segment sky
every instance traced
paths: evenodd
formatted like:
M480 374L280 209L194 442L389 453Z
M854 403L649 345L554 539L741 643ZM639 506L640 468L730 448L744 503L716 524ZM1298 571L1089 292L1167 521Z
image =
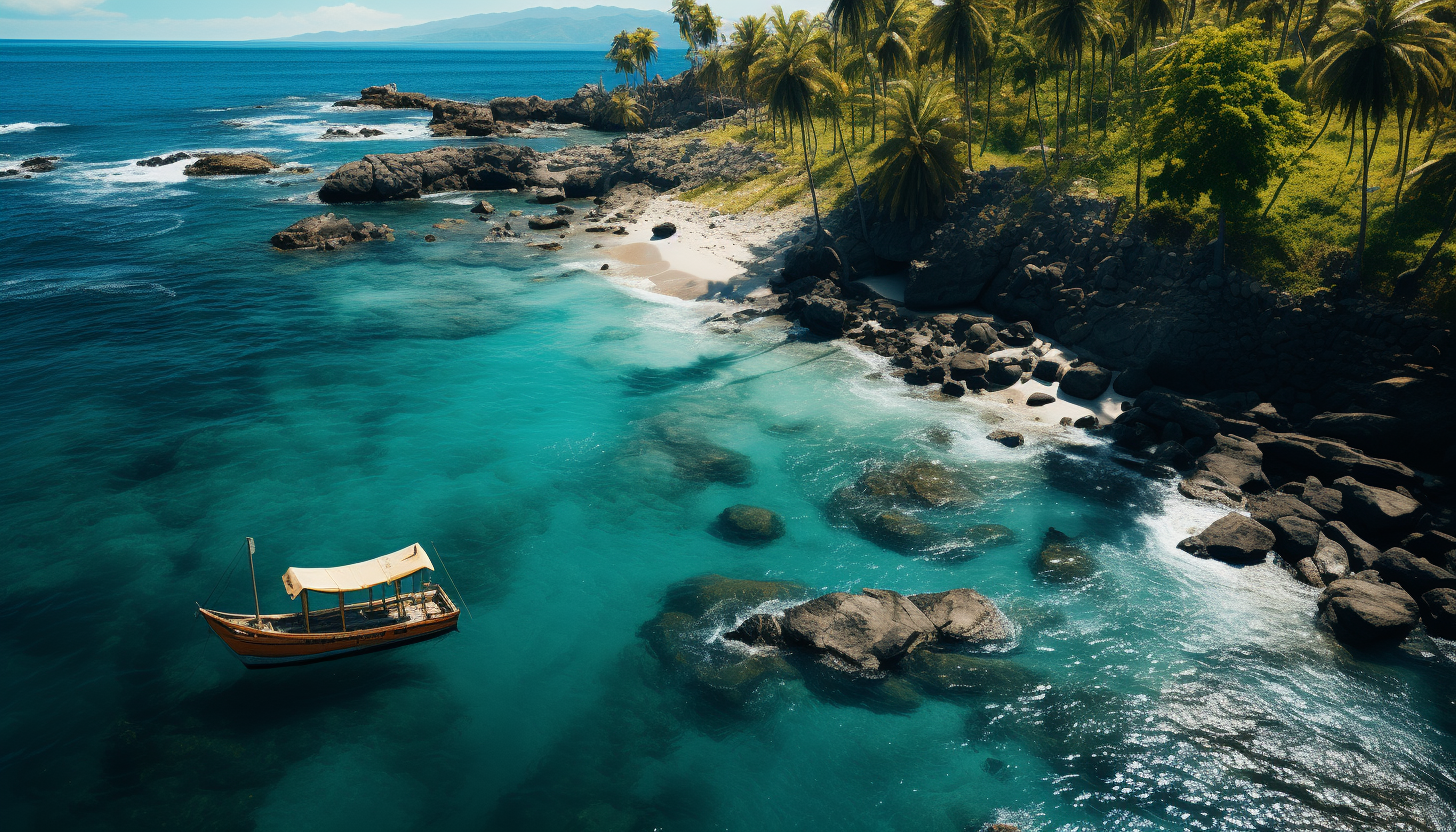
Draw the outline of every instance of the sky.
M518 0L362 0L320 5L318 0L250 0L246 3L208 2L204 0L0 0L0 38L45 39L235 40L281 37L311 32L382 29L480 13L509 11L540 6L571 7L614 5L628 8L668 10L671 0ZM745 14L766 12L776 0L710 0L709 4L726 22ZM829 0L789 0L783 6L821 12Z

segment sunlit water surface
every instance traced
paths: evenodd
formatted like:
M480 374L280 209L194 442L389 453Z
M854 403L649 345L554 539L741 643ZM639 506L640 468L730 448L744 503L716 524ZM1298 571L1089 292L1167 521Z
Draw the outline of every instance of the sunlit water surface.
M265 242L274 231L317 211L312 176L184 181L178 168L138 169L133 160L180 150L251 149L323 172L365 153L427 148L426 113L337 111L327 103L375 82L476 100L500 94L564 95L610 71L596 52L26 45L0 51L12 92L0 106L0 159L64 155L57 173L1 183L9 234L0 256L0 453L7 462L0 507L7 581L0 617L0 785L8 815L24 828L199 829L959 830L997 819L1031 830L1456 829L1450 664L1429 640L1386 655L1352 657L1313 625L1315 595L1272 565L1240 569L1188 559L1174 543L1219 513L1181 500L1167 487L1124 475L1092 440L1018 418L992 401L937 401L882 375L876 362L764 320L733 334L701 325L717 308L652 298L598 276L595 263L480 241L484 224L434 231L444 217L468 217L469 194L346 209L351 219L390 223L399 239L330 253L275 253ZM879 586L911 593L970 585L997 600L1018 628L1006 656L1037 682L1016 697L886 698L782 679L728 704L664 669L638 634L674 583L706 573L801 582L812 592ZM247 673L193 616L194 602L246 611L252 595L242 568L219 588L244 536L256 537L264 611L290 609L276 578L287 567L347 563L421 541L440 553L470 610L457 634L411 648L296 669ZM829 496L875 463L931 458L965 474L981 501L935 518L944 527L1000 522L1019 542L954 563L888 552L830 521ZM748 456L748 485L688 482L660 440L665 425ZM1080 536L1099 564L1092 581L1068 586L1038 580L1030 562L1048 526ZM708 533L716 514L736 502L767 506L785 517L787 536L760 549L735 546ZM385 128L377 141L319 141L327 126ZM996 424L1027 432L1028 446L1009 450L982 438ZM610 136L545 132L527 141L543 149ZM490 196L501 210L524 206L519 197Z

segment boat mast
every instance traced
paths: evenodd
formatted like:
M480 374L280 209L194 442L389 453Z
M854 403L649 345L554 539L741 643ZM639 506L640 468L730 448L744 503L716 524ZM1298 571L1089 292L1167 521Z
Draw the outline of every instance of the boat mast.
M255 602L255 627L261 627L261 616L259 598L256 579L256 572L254 566L254 558L255 546L253 537L246 538L249 560L250 572L252 579L252 585Z

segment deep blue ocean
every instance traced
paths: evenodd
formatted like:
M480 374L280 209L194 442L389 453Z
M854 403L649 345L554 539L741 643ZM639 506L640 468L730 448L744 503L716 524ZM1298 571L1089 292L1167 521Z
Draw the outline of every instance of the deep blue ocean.
M429 148L428 113L340 110L328 105L375 83L473 101L504 95L562 96L612 73L599 52L418 48L0 42L0 168L37 154L62 157L56 172L0 181L6 241L0 248L0 516L6 579L0 609L0 792L10 829L221 830L961 830L1000 820L1028 830L1456 830L1456 676L1444 648L1424 639L1380 656L1352 656L1314 625L1315 593L1272 564L1240 569L1188 558L1174 544L1222 513L1098 461L1096 440L1020 418L988 397L943 402L887 377L880 361L765 319L733 332L701 324L722 306L658 299L605 279L571 257L481 241L483 224L434 230L482 195L453 193L407 203L346 207L349 218L391 224L398 239L331 252L274 252L267 238L319 207L316 177L364 154ZM704 573L801 582L813 593L873 586L914 593L972 586L996 600L1018 628L1007 658L1037 682L1014 696L881 696L783 677L729 703L662 666L642 635L673 584ZM292 610L277 580L287 567L352 563L420 541L438 550L471 611L454 635L412 647L300 668L247 672L194 616L195 603L244 612L252 600L245 568L218 587L246 535L255 538L263 611ZM901 555L835 523L830 496L870 466L907 459L938 460L972 481L981 501L936 518L939 524L1004 523L1018 542L965 561ZM198 180L133 162L156 154L251 149L313 174ZM1031 562L1048 526L1079 536L1098 564L1092 581L1057 585L1036 578ZM703 484L676 466L667 432L747 455L747 484ZM767 506L783 515L788 534L768 546L746 549L708 533L717 513L736 502ZM542 149L614 138L573 129L520 139ZM386 132L373 140L321 140L324 129L372 125ZM982 438L996 425L1026 432L1028 445L1010 450ZM723 651L716 631L702 633L702 651ZM488 194L501 210L522 198Z

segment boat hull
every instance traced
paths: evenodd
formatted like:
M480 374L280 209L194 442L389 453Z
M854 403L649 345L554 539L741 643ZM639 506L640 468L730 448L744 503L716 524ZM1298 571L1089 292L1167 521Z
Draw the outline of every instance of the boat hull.
M355 631L320 633L287 633L254 627L250 616L235 616L202 609L200 613L220 640L249 668L268 668L320 662L417 643L447 634L457 629L459 611L454 609L424 618L418 618Z

